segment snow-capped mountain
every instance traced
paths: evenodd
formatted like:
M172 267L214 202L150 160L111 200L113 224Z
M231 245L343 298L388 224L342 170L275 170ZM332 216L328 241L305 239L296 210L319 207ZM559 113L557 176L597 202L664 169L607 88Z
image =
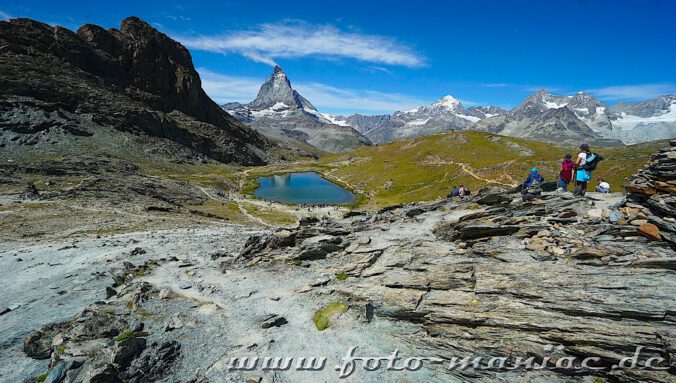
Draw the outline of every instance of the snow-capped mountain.
M599 133L601 137L616 139L612 133L612 126L606 113L608 106L594 98L594 97L583 92L579 92L573 96L555 95L548 93L543 88L529 97L521 104L510 112L516 116L519 112L523 112L523 107L535 107L542 112L553 109L559 109L566 107L572 111L579 119L595 132Z
M489 131L504 135L527 138L560 143L577 143L584 141L592 143L615 144L622 144L617 141L608 141L588 125L583 119L590 122L598 120L598 113L604 109L593 97L580 93L574 96L564 96L552 95L542 89L528 97L520 104L505 114L484 119L474 125L472 129L483 131Z
M676 137L676 95L667 95L658 97L647 101L634 103L626 103L622 102L614 105L608 109L610 120L614 129L625 143L635 143L661 139L667 139Z
M372 144L365 136L343 122L334 120L331 116L320 113L311 103L292 88L290 80L279 66L276 66L272 74L262 85L255 100L247 104L233 103L223 104L223 108L242 122L273 138L299 140L326 151L333 152L338 152Z
M550 137L548 141L575 140L578 133L585 132L588 140L611 144L615 141L620 141L625 144L630 144L676 137L676 96L663 96L643 102L633 103L619 103L610 108L590 95L582 92L570 96L552 95L542 89L527 98L518 106L510 111L508 115L500 118L490 118L477 123L472 129L492 131L502 134L529 138ZM543 124L545 118L559 118L567 113L551 114L549 110L570 110L580 122L569 118L565 121L560 121L558 130L548 131L537 124ZM581 123L590 129L593 133L586 131Z
M465 109L460 101L451 96L447 95L430 105L422 106L409 110L396 112L392 115L365 116L357 114L347 117L338 116L334 118L359 130L374 142L379 143L386 142L401 138L435 134L455 130L462 130L467 129L477 122L484 118L505 113L503 109L495 107L476 107Z
M523 101L520 105L503 115L488 118L478 122L471 128L475 130L493 132L503 135L526 138L550 142L576 144L585 141L590 143L617 144L622 143L605 140L585 124L568 106L564 105L558 100L551 98L543 99L537 93Z
M630 144L676 137L676 96L670 95L635 103L619 103L610 107L583 91L572 95L555 95L541 89L527 98L516 107L508 111L497 106L481 106L465 108L460 101L449 95L445 96L431 104L387 115L366 115L334 116L320 113L311 103L292 89L287 77L278 66L272 76L263 84L256 100L246 105L234 103L223 105L227 110L243 122L272 135L277 134L302 140L325 150L338 151L350 149L373 142L382 143L401 138L435 134L455 130L469 129L494 132L500 134L560 143L577 143L584 141L596 144L613 145Z

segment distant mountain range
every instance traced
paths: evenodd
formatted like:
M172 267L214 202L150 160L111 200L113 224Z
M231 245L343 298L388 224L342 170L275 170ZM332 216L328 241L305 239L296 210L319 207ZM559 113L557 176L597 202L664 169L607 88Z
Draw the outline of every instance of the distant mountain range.
M592 96L581 92L571 96L552 95L542 89L527 98L518 106L505 115L482 120L472 127L476 130L490 131L505 135L557 142L579 141L584 140L610 143L614 140L626 144L632 144L676 137L676 95L663 96L643 102L631 103L620 103L609 107Z
M372 145L371 141L355 129L345 124L339 125L334 123L331 117L320 113L311 103L292 88L290 80L279 66L276 66L272 74L262 85L255 100L247 104L235 103L223 104L223 108L243 123L274 139L300 140L320 149L330 152L338 152L357 148L366 145Z
M469 129L477 122L490 117L504 115L507 111L498 107L474 107L465 109L459 101L451 96L445 96L429 106L421 106L411 110L396 112L392 115L365 116L357 114L346 117L342 116L330 116L334 122L354 127L376 143L388 142L400 138L411 137L435 134L455 130L464 130Z
M668 95L642 102L630 103L619 103L610 107L588 94L581 92L571 96L552 95L541 89L510 111L494 106L473 107L465 109L460 102L451 96L446 96L430 105L388 115L367 116L359 114L348 116L329 116L334 122L354 127L376 143L388 142L398 138L428 135L447 131L468 129L493 132L503 135L561 143L565 142L574 143L582 141L611 145L616 144L632 144L676 137L676 96Z
M449 95L443 97L432 104L405 111L398 111L390 115L363 115L337 116L321 113L306 99L292 89L291 83L278 65L272 75L262 86L256 99L248 104L230 103L222 106L243 123L277 139L283 137L293 140L300 140L327 151L337 152L375 143L385 143L401 138L422 136L457 130L474 130L492 132L504 135L551 142L573 144L585 141L595 144L612 145L632 144L676 137L676 96L669 95L642 102L630 103L619 103L610 107L588 94L580 92L572 96L553 95L542 89L527 98L515 108L508 110L495 106L478 106L465 108L460 101Z

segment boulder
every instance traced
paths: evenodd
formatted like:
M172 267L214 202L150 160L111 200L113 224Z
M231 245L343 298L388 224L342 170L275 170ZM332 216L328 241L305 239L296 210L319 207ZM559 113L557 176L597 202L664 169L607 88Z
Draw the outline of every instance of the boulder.
M173 297L173 293L171 289L165 288L164 288L160 290L158 297L165 300L167 299L171 299Z
M425 211L424 209L418 208L414 208L407 211L406 210L405 216L411 218L419 215L424 213Z
M603 216L603 210L598 208L596 208L588 210L587 215L591 218L602 218Z
M558 189L558 185L556 181L547 181L540 184L540 186L541 190L547 192L552 192Z
M513 226L501 225L503 226L493 225L469 225L460 229L460 240L467 240L483 238L487 237L511 235L515 233L520 230L520 227L515 225Z
M73 367L75 363L74 361L67 361L59 363L50 370L49 373L43 382L44 383L60 383L65 376L67 371Z
M484 205L491 205L508 204L513 200L511 196L500 193L493 194L488 194L477 199L476 203Z
M638 229L641 234L647 238L653 240L657 240L655 241L661 240L661 237L659 228L655 225L651 223L645 223L641 225L640 225Z
M83 383L122 383L117 370L111 363L101 364L96 364L92 363L84 366L80 374L77 375L78 382Z
M146 346L146 340L143 338L134 337L132 336L121 341L116 344L113 351L113 358L112 362L123 369L127 368L135 358L136 358L142 353Z
M154 344L144 353L133 361L129 368L123 374L126 383L141 383L159 381L169 371L181 354L180 350L182 346L176 341L172 340L158 344ZM116 383L120 380L110 381Z
M284 317L276 315L271 315L261 323L261 328L266 329L273 327L279 327L288 323L286 319Z
M174 315L168 322L165 327L165 332L168 332L179 329L183 327L183 322L179 316L178 315Z

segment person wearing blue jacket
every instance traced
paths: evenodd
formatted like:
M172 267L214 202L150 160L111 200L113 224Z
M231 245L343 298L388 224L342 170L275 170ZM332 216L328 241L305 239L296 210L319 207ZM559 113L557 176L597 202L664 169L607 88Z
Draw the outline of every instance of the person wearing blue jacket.
M538 168L532 168L526 180L522 186L522 197L523 201L529 201L540 196L541 192L540 184L544 183L544 178L538 172Z
M540 173L539 175L538 169L534 167L535 168L531 168L531 170L526 180L523 184L522 190L525 190L531 187L535 181L537 181L539 185L540 184L544 182L544 178Z

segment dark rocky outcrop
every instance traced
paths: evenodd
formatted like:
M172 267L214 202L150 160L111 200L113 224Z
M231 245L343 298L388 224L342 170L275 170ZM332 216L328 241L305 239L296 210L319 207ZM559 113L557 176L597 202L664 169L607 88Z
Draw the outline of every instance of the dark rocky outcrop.
M242 124L225 112L206 95L187 49L137 17L130 17L122 21L120 28L107 30L91 24L82 25L76 33L61 27L54 27L29 19L15 19L0 22L0 117L0 141L8 147L70 141L77 146L79 142L74 136L96 138L108 129L150 138L147 145L177 152L180 148L220 161L255 165L265 163L264 150L273 146L271 142Z
M670 146L653 155L650 161L642 171L629 178L630 182L626 189L629 193L623 212L628 215L630 219L636 219L641 210L648 210L643 212L646 222L641 223L639 230L641 234L652 240L664 240L676 249L676 208L676 139L669 142Z

